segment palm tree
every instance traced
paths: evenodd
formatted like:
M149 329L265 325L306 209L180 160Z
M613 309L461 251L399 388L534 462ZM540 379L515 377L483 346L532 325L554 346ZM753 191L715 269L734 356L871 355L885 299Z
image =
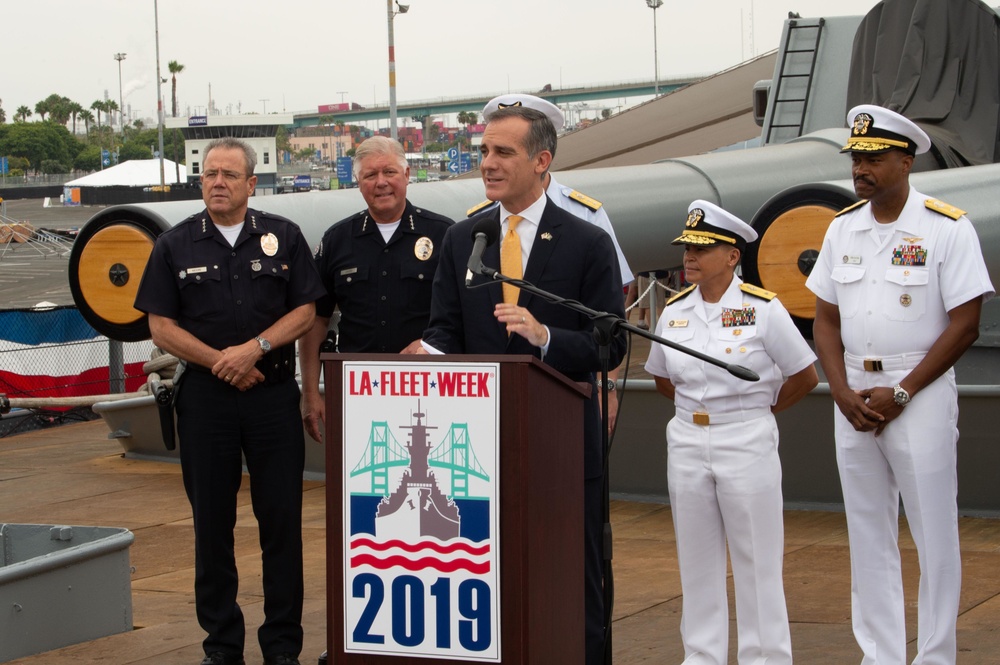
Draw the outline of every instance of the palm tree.
M172 84L172 117L177 117L177 97L176 93L177 85L177 79L176 75L182 72L185 66L174 60L168 62L168 69L171 74Z
M6 121L6 113L2 107L2 99L0 99L0 124L4 124Z
M97 125L99 130L101 126L101 114L105 109L105 102L101 100L96 100L90 105L90 109L96 112L97 116Z
M14 115L14 122L26 122L27 118L33 114L30 108L22 104L16 111Z
M46 113L49 113L49 103L47 100L43 100L36 103L35 107L35 111L41 118L44 123Z
M104 101L105 106L104 110L108 116L109 122L109 126L113 127L113 118L112 113L117 112L120 110L117 102L112 99ZM122 128L124 132L124 122L121 122Z
M89 127L90 123L94 121L94 115L89 109L82 109L78 112L78 116L85 124L85 131L89 136Z
M67 109L71 116L73 125L73 134L76 134L77 123L77 119L80 114L84 111L83 107L77 102L72 101L67 104Z

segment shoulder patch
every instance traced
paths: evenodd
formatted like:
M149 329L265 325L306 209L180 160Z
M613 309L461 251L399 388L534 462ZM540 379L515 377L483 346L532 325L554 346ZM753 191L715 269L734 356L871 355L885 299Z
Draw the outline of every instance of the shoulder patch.
M467 210L467 217L470 217L479 212L485 208L493 204L494 202L488 199L480 203Z
M739 286L741 291L760 298L769 301L775 298L777 294L764 289L755 285L746 283L743 283Z
M569 198L581 204L595 212L603 206L601 202L573 189L568 195Z
M682 299L691 293L696 287L696 285L692 285L687 288L681 291L673 296L667 300L666 304L668 305L674 302Z
M863 199L843 209L836 214L835 217L841 216L842 215L866 204L869 201Z
M931 198L927 198L924 203L926 208L957 221L961 217L967 212L944 202Z

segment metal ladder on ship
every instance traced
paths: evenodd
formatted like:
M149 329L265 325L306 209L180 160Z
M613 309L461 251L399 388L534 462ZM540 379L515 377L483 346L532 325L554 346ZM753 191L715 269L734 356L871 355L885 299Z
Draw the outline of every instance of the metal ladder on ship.
M815 69L816 56L826 19L821 18L812 23L803 23L796 19L790 20L775 89L770 100L770 116L772 120L768 127L765 144L770 143L774 129L793 130L796 138L801 136ZM779 105L800 104L797 120L793 122L777 122ZM783 91L789 84L805 78L805 89L803 94L785 98L780 97ZM796 60L808 59L808 63L796 62L793 66L789 61L790 57ZM786 106L788 115L794 116L795 111ZM810 30L814 31L814 35L808 34ZM780 119L785 120L784 113Z

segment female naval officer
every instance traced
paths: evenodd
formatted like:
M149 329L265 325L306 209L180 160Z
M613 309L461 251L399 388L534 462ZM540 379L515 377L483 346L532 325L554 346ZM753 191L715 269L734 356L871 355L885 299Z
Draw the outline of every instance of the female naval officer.
M726 665L728 652L727 541L732 564L736 599L739 664L789 665L793 660L782 578L783 536L781 469L778 454L778 428L773 414L796 403L817 385L816 357L773 292L741 282L734 271L747 244L757 239L757 233L741 220L710 202L697 200L690 205L684 233L671 244L685 244L683 264L687 280L694 285L670 299L655 329L659 336L727 362L748 367L761 377L756 383L734 377L725 370L660 344L653 344L645 368L654 376L658 391L676 402L676 415L667 425L669 495L674 523L683 595L681 630L686 665Z

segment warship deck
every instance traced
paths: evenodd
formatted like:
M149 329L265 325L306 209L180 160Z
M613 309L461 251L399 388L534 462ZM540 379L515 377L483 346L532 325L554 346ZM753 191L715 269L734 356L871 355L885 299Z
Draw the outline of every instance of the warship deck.
M0 522L114 526L126 527L136 534L131 551L134 630L12 661L26 665L74 663L192 665L201 661L203 633L195 620L193 602L193 545L190 512L177 463L126 459L101 420L26 433L0 440ZM681 595L669 506L616 499L612 506L615 552L614 662L619 665L678 663L684 659L678 637ZM842 512L786 511L785 580L795 659L800 663L849 663L861 661L850 628L850 581L847 532ZM960 665L995 663L1000 649L1000 520L967 517L960 519L964 577L958 640ZM314 663L325 647L325 487L321 481L303 482L303 524L306 573L303 664ZM247 663L262 662L254 633L263 616L259 551L247 480L240 493L236 545L242 583L240 598L248 623ZM917 556L903 520L901 529L911 659L915 651ZM730 663L735 663L735 624L731 628Z

